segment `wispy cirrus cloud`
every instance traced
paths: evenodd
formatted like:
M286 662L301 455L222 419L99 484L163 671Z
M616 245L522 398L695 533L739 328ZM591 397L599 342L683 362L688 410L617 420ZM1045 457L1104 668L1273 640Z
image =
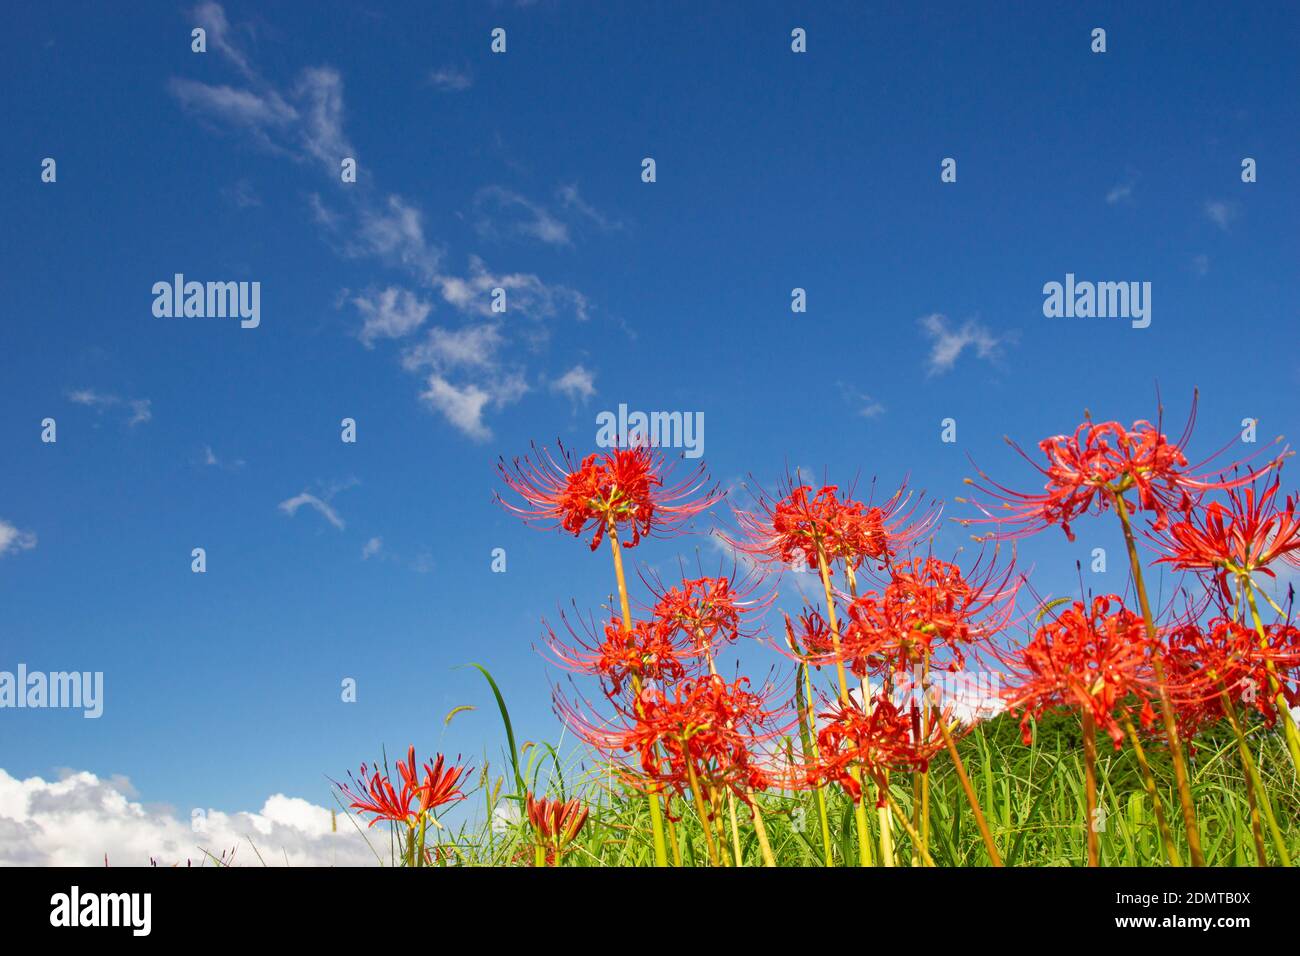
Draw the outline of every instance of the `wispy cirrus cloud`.
M482 361L453 361L449 348L472 339L452 322L442 322L430 349L443 360L437 367L422 368L421 402L466 436L479 441L491 436L486 414L507 407L529 391L527 364L536 360L550 333L539 323L564 314L585 321L591 308L583 293L528 272L493 270L479 255L468 253L466 271L448 268L445 245L426 234L422 209L399 194L381 192L370 182L361 182L327 193L322 190L307 196L312 217L333 249L343 257L368 260L404 272L415 285L408 289L390 282L374 283L380 290L353 297L361 322L358 338L369 349L382 340L403 338L417 330L427 318L425 289L440 297L463 321L500 318L491 308L494 289L505 290L510 315L531 321L494 330L489 355ZM265 80L234 39L236 33L218 4L206 3L200 7L222 42L209 44L233 65L243 82L239 85L209 83L174 77L168 87L182 108L206 122L240 133L266 151L316 166L326 180L338 185L341 159L357 155L345 132L344 82L338 71L327 65L302 69L294 82L280 86ZM480 211L504 219L495 228L555 246L572 244L572 228L557 211L502 186L489 186L479 194ZM574 186L560 191L559 207L576 220L610 223L580 197ZM440 78L444 85L457 86L464 78L449 72ZM400 364L409 370L421 364L403 351Z
M932 377L944 374L952 370L963 353L970 349L979 359L992 360L999 356L1003 345L1011 341L1009 336L998 337L976 319L970 319L958 326L953 326L944 314L934 313L920 318L919 323L931 346L926 362L927 375Z
M326 521L339 530L343 530L346 525L332 505L325 500L305 490L299 494L279 503L278 508L291 517L303 506L307 506L319 513Z
M198 463L204 466L230 471L236 471L244 467L246 463L242 458L226 459L218 456L211 445L204 445L198 459Z
M91 408L101 414L111 410L121 410L126 416L121 420L129 427L149 422L152 418L152 405L150 399L134 399L124 398L112 393L103 393L90 388L72 389L66 393L68 400L76 404Z
M840 381L837 385L841 394L847 403L853 408L859 416L869 419L874 419L884 414L886 407L872 396Z
M428 74L428 83L441 92L460 92L470 89L473 85L473 77L468 69L456 66L446 65L433 70Z
M483 238L499 238L503 235L517 235L538 240L546 244L564 246L572 245L568 226L554 215L546 206L500 186L490 186L481 189L475 198L475 206L479 213L476 227Z
M1224 200L1208 200L1203 203L1202 212L1208 220L1223 231L1229 231L1231 226L1240 217L1240 208L1237 203Z

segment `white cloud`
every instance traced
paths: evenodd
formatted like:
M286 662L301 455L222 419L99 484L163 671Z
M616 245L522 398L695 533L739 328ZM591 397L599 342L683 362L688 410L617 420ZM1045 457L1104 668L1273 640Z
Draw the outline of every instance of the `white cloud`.
M594 374L579 363L551 383L551 389L565 395L575 402L588 400L595 395Z
M252 78L254 74L251 66L244 55L231 41L231 30L222 7L217 2L201 2L191 11L195 22L206 31L206 40L208 47L221 53L231 60L238 70L248 78Z
M343 86L341 77L336 70L326 67L304 69L295 88L296 98L302 106L300 138L303 148L336 174L344 157L356 158L356 154L343 132Z
M846 402L857 409L857 414L868 419L873 419L880 416L886 411L886 407L880 402L869 395L843 382L839 382L837 385Z
M1111 205L1115 205L1131 198L1133 190L1133 185L1130 181L1115 186L1106 194L1106 202Z
M483 410L492 398L486 391L476 385L456 386L435 374L428 377L426 390L420 396L427 404L445 416L453 425L472 438L485 441L491 434L482 421Z
M67 395L68 399L74 403L96 408L100 408L115 404L120 400L115 397L101 394L92 389L78 389L69 391Z
M472 383L455 385L436 372L428 376L425 390L421 395L422 400L432 409L443 415L450 423L469 437L483 442L493 434L483 421L484 410L489 407L500 408L517 400L529 389L519 376L485 380L482 384Z
M303 490L303 492L282 502L277 506L288 515L293 516L299 508L305 505L315 510L332 525L339 530L343 530L345 526L343 521L328 502Z
M583 199L576 184L570 184L559 187L558 194L564 208L578 213L598 226L602 230L615 230L623 228L621 222L611 220Z
M428 79L429 83L441 92L457 92L469 89L473 83L473 78L468 70L452 66L444 66L430 72Z
M231 125L249 128L268 136L270 128L286 128L299 118L294 107L277 95L263 95L247 89L234 88L228 85L212 85L184 78L172 78L168 88L186 109L214 116Z
M499 326L491 324L480 324L453 330L438 326L430 328L423 342L405 349L400 360L406 370L415 372L428 368L444 371L456 368L471 368L487 370L494 368L495 357L503 342Z
M570 308L579 321L587 319L587 302L582 294L562 286L546 285L536 275L525 273L496 274L490 271L482 259L476 256L469 256L469 277L440 276L437 281L445 300L450 304L464 311L488 316L492 316L490 296L491 290L498 287L506 290L509 312L536 318L545 318L555 315L561 308Z
M1220 200L1207 200L1202 207L1207 219L1224 231L1228 231L1231 223L1239 217L1239 207L1236 203Z
M377 536L369 539L363 546L361 556L364 561L379 554L382 549L382 538Z
M204 466L233 471L241 468L247 463L242 459L224 460L218 456L210 445L204 445L199 461Z
M340 810L332 824L330 810L300 798L277 794L270 796L258 812L224 812L204 807L196 829L194 818L180 819L171 811L136 802L129 782L119 778L104 780L86 771L71 773L56 782L37 777L19 780L0 768L0 866L103 866L106 855L110 866L147 866L152 858L161 866L203 863L206 851L216 855L234 850L234 863L251 866L311 866L378 865L374 849L382 856L388 852L384 835L371 830L369 847L358 828L365 832L367 823Z
M397 195L390 195L382 207L362 206L354 236L346 242L345 254L355 257L374 256L408 268L421 279L428 281L435 279L440 269L441 250L427 240L424 233L421 212Z
M493 321L485 333L442 328L431 332L426 342L403 354L402 366L427 376L421 399L456 428L479 441L490 433L483 416L488 409L500 409L526 393L523 359L539 352L550 334L541 321L565 313L581 321L588 319L588 301L580 292L529 273L491 271L479 256L467 255L468 274L458 275L444 268L445 247L426 234L422 209L398 195L360 188L308 195L311 215L337 253L348 258L370 258L406 271L457 311ZM239 131L272 153L314 163L336 185L341 158L357 155L346 137L344 83L339 71L326 66L301 70L294 82L277 88L253 70L249 56L237 46L220 5L204 4L206 22L214 24L221 41L212 46L237 68L246 85L242 88L177 78L168 84L174 98L190 113ZM512 232L561 247L570 243L569 224L545 206L498 186L480 193L479 203L504 219ZM428 305L415 293L367 294L353 301L364 317L359 339L369 348L379 339L401 337L417 329L427 317ZM582 200L574 186L559 191L563 211L608 225L603 216ZM510 323L508 340L492 310L492 290L505 289L510 318L523 317L530 323ZM446 69L432 74L431 81L451 88L467 81L469 74ZM518 368L503 369L501 353L508 350L521 357Z
M499 213L507 215L525 213L506 224L506 231L533 238L551 245L570 245L568 226L552 214L546 207L519 194L498 186L490 186L479 191L474 203L480 210L489 205ZM482 235L492 238L499 234L499 226L482 214L477 227Z
M74 403L91 408L100 413L112 408L122 408L126 410L127 416L124 421L129 427L152 420L151 399L125 399L113 394L103 393L87 388L83 389L70 390L67 394L68 399Z
M221 195L228 201L237 208L242 209L258 207L262 205L262 200L247 179L241 179L233 184L221 190Z
M927 374L933 376L945 373L951 370L962 353L968 348L973 348L977 357L985 360L996 358L1004 340L992 334L988 328L973 319L967 321L959 328L953 328L946 317L938 312L921 318L919 322L926 336L933 341L927 361Z
M375 340L381 338L399 338L407 335L422 324L431 310L431 305L408 290L393 285L375 294L360 295L353 298L353 303L365 319L358 337L367 348L372 348Z
M127 403L131 411L131 416L126 424L132 426L152 420L151 401L147 399L141 400L129 400Z
M4 519L0 519L0 556L10 553L34 549L37 543L37 538L34 533L21 530Z

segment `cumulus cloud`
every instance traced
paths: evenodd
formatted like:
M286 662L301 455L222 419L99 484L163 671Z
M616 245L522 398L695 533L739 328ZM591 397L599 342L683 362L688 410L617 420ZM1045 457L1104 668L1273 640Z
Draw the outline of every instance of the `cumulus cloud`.
M377 865L378 860L358 829L365 830L365 823L339 810L333 819L330 810L300 798L274 793L258 811L226 812L205 808L183 820L168 810L154 808L130 799L136 794L124 778L103 779L86 771L70 773L56 781L35 777L19 780L0 768L0 866L103 866L106 855L110 866L147 866L152 858L161 866L203 862L206 852L217 856L234 851L235 864L313 866ZM382 854L384 841L371 838L371 844Z
M34 549L37 543L37 538L34 533L21 530L0 517L0 557L10 553Z
M579 363L551 383L551 389L566 396L574 402L586 401L595 395L594 374Z
M953 327L945 315L935 313L921 318L919 322L925 335L931 340L931 348L927 360L927 375L936 376L952 370L960 356L968 349L972 349L978 358L989 360L996 358L1005 339L997 337L985 326L974 319L968 320L959 327Z
M459 368L494 369L498 351L504 343L499 324L480 324L453 329L437 326L430 329L422 341L403 350L401 364L407 371L418 372L428 368L444 371Z
M409 290L391 286L377 293L353 297L353 303L363 317L363 324L358 337L367 348L373 348L375 339L404 337L422 325L432 307Z
M379 554L382 549L382 538L377 536L369 538L363 546L361 555L362 560L366 560Z
M303 492L282 502L278 505L279 509L292 517L303 505L308 506L316 511L338 530L343 530L345 526L343 521L331 505L321 498L306 491Z
M518 400L529 389L520 376L512 375L495 379L484 379L482 384L472 383L457 385L435 372L427 376L425 389L420 398L432 409L443 415L453 425L469 437L478 441L486 441L492 437L492 433L483 420L484 411L490 407L501 408Z

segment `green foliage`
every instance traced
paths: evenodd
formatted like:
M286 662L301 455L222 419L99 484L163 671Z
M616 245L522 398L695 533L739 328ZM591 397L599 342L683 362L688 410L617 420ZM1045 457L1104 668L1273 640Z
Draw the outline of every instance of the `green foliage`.
M1077 717L1050 714L1033 726L1033 743L1024 745L1018 719L1005 715L986 722L959 742L961 754L998 846L1009 866L1080 866L1086 863L1084 775ZM581 755L571 755L564 770L554 748L536 747L556 769L536 778L559 798L562 778L566 797L578 797L592 807L587 824L562 857L563 866L644 866L653 862L649 816L644 795L623 785L609 767L584 764ZM1191 766L1192 784L1208 865L1253 866L1257 864L1248 800L1232 734L1225 729L1197 738ZM1113 750L1104 739L1099 742L1098 778L1105 825L1099 835L1102 866L1168 866L1153 809L1131 748ZM943 754L930 767L930 852L937 866L986 866L990 861L949 759ZM822 866L824 855L816 799L813 793L767 792L758 798L775 858L781 866ZM1300 789L1279 732L1255 725L1249 735L1289 849L1300 857ZM496 836L484 822L441 837L450 862L466 865L532 865L533 836L525 823ZM1169 755L1157 738L1145 745L1166 817L1185 860L1188 856ZM856 836L851 802L838 788L825 790L833 851L839 864L856 865ZM702 830L693 808L677 798L672 802L673 830L683 865L708 865ZM762 865L748 812L739 804L744 866ZM898 772L891 777L891 794L905 815L913 814L912 775ZM900 866L912 861L912 847L906 831L896 826L894 836ZM1265 833L1270 865L1277 863Z

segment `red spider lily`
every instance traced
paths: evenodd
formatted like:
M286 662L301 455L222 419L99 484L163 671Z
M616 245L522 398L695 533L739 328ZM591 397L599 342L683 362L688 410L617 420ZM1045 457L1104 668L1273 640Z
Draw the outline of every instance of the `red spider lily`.
M778 490L780 498L772 498L760 490L755 496L755 510L735 512L741 535L727 541L740 551L765 562L786 565L802 562L811 568L819 567L819 551L829 563L839 559L856 569L867 561L887 563L898 550L907 546L929 532L937 518L937 510L913 499L903 485L881 506L873 506L839 494L838 486L824 486L810 498L812 487L787 477Z
M1170 510L1187 511L1205 491L1241 486L1277 463L1277 458L1260 469L1232 479L1214 478L1203 470L1219 453L1195 466L1190 465L1183 451L1190 436L1195 407L1180 441L1171 442L1158 426L1144 420L1135 422L1130 430L1115 421L1095 423L1089 420L1079 425L1073 435L1056 435L1038 443L1047 460L1046 467L1034 464L1045 480L1043 493L1019 493L995 482L980 470L985 486L968 479L968 484L1002 504L996 512L977 502L972 502L987 518L975 520L994 522L1010 530L995 532L991 537L1006 538L1026 535L1059 524L1070 541L1075 540L1070 524L1081 515L1103 513L1113 506L1114 497L1136 490L1137 502L1124 498L1131 509L1152 513L1154 530L1167 528ZM1007 440L1025 459L1031 461L1019 446Z
M764 789L768 783L768 771L760 748L787 731L794 721L782 722L779 710L768 707L769 687L762 694L750 691L745 677L730 683L713 674L682 682L668 689L645 688L637 699L633 713L621 709L617 723L598 725L557 700L557 707L564 722L584 741L607 754L634 753L639 757L639 773L625 773L625 778L634 785L658 791L667 790L684 796L697 786L712 794L727 788L747 802L749 789Z
M1038 629L1030 641L1008 661L1015 672L1010 685L1003 693L1010 710L1021 710L1021 727L1026 745L1031 741L1030 718L1053 706L1086 710L1119 748L1125 732L1115 714L1132 714L1131 694L1141 701L1139 716L1143 726L1148 726L1154 718L1149 698L1155 687L1151 671L1152 654L1158 649L1148 640L1143 619L1124 607L1117 595L1096 596L1089 607L1079 600Z
M470 771L469 767L445 766L444 755L438 754L433 765L424 763L425 776L422 782L418 777L414 745L409 748L407 761L396 763L402 782L401 791L395 790L388 776L377 769L370 773L365 763L360 766L361 782L349 774L352 786L339 784L340 790L350 801L350 808L373 815L370 826L382 820L412 824L429 811L442 805L464 799L460 788ZM418 804L413 808L412 803L418 799Z
M1231 701L1257 711L1269 727L1279 719L1274 696L1270 691L1269 663L1272 664L1285 700L1292 707L1300 697L1287 678L1288 672L1300 665L1300 629L1282 623L1265 629L1266 639L1262 644L1256 631L1226 618L1215 618L1204 627L1192 622L1181 625L1170 631L1166 656L1167 678L1178 688L1172 697L1177 709L1180 726L1191 734L1207 723L1223 718L1225 714L1219 694L1225 690Z
M526 813L529 821L546 849L546 863L553 863L583 827L589 816L589 808L576 798L564 802L548 799L538 799L530 792L526 800Z
M922 733L920 709L913 705L905 709L899 708L882 693L874 698L867 709L855 698L835 701L821 716L826 722L817 734L817 759L804 769L804 785L816 788L826 781L840 784L856 803L863 797L862 773L880 782L888 770L925 770L933 756L946 745L937 733L937 712L932 712Z
M841 656L859 678L887 663L896 671L910 671L916 664L957 670L965 666L966 654L976 643L989 641L1003 629L1012 617L1017 589L1011 565L1000 571L992 564L981 568L979 561L968 578L956 564L931 557L915 558L892 565L884 592L870 591L853 600L848 607L848 618L842 633ZM805 645L813 654L811 661L820 665L834 660L834 650L820 635L805 633Z
M1278 558L1300 554L1300 517L1297 513L1298 500L1289 495L1280 506L1276 501L1280 483L1280 473L1259 492L1254 484L1228 490L1226 505L1216 500L1200 512L1193 508L1184 519L1171 524L1165 533L1156 539L1166 554L1158 561L1172 564L1176 569L1212 572L1226 600L1232 601L1228 585L1229 576L1258 573L1276 577L1268 565Z
M792 648L798 658L816 664L833 661L835 652L833 636L828 623L819 610L807 609L800 614L800 625L797 632L790 623L789 614L786 615L787 633L798 634L796 647ZM798 653L801 646L803 653Z
M743 617L767 607L775 598L775 592L760 598L752 598L755 582L741 582L739 586L728 576L682 579L680 587L664 588L656 582L648 582L657 599L651 609L651 616L659 626L685 635L694 643L699 653L708 655L718 643L734 643L742 634Z
M596 551L610 526L626 526L630 535L624 546L635 547L644 535L669 533L688 519L711 506L719 496L715 488L707 487L707 473L701 463L685 480L671 485L667 483L672 468L661 453L644 446L614 449L606 453L588 455L576 466L561 444L558 459L542 448L535 460L525 457L508 465L503 458L497 466L506 484L525 500L523 508L501 502L527 521L561 529L577 537L592 531L591 549Z
M563 639L547 628L547 647L558 663L571 670L599 677L607 687L607 697L621 694L625 685L639 682L681 680L693 672L700 661L695 639L683 636L678 628L666 626L657 620L635 622L630 634L624 631L621 617L613 617L603 628L603 638L597 639L590 632L580 633L562 616L569 639Z

